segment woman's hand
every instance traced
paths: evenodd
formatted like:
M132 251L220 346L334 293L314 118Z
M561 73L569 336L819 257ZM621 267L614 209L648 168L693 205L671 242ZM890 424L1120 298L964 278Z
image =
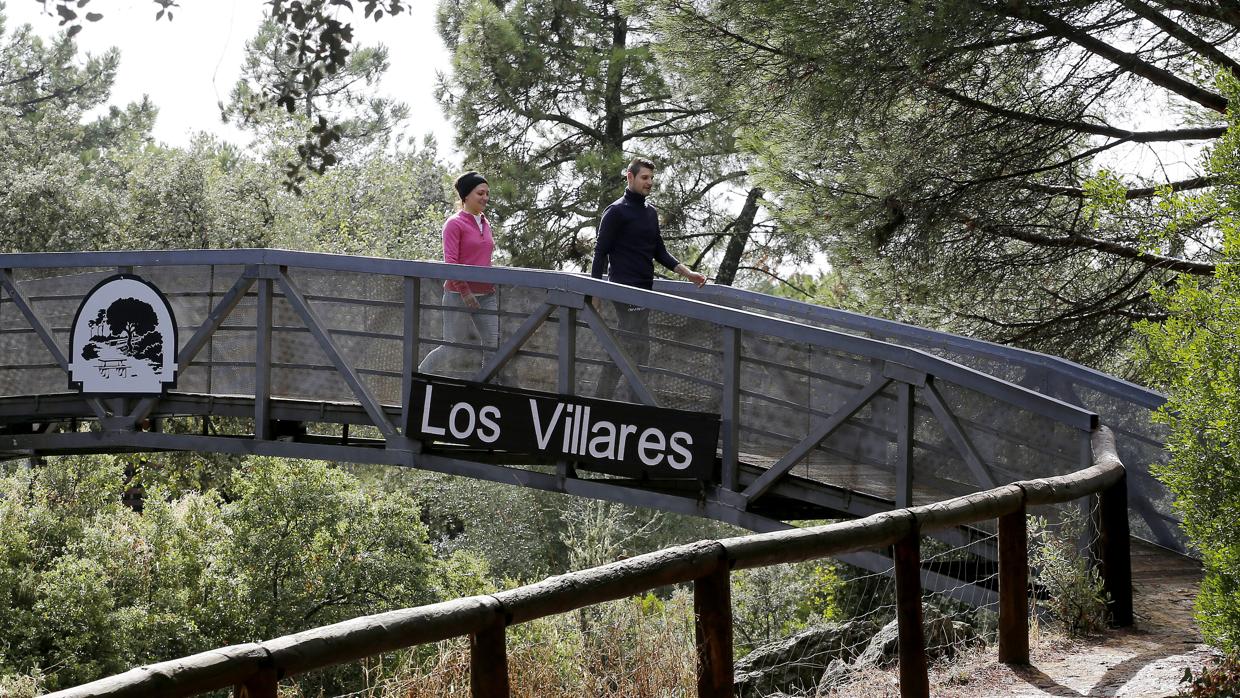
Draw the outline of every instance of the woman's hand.
M480 304L475 295L467 291L461 294L462 300L466 307L472 310L477 310L480 308Z

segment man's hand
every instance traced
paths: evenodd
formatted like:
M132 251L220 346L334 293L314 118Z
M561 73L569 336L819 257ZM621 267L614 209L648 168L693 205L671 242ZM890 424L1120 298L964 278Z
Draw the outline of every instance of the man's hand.
M676 266L674 271L678 274L688 279L696 286L700 288L708 281L704 275L690 269L682 263L681 263Z

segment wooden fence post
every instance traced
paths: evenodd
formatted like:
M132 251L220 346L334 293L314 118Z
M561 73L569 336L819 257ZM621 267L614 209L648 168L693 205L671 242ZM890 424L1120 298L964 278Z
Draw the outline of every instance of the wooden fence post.
M278 692L278 681L276 669L271 667L261 669L243 683L235 686L234 691L234 698L277 698Z
M894 546L894 571L896 583L896 609L898 625L899 651L899 677L901 698L929 698L928 672L923 625L922 602L922 591L920 579L919 530L915 524L913 529Z
M1133 625L1133 603L1130 540L1128 514L1126 474L1113 485L1099 494L1098 535L1096 557L1100 562L1104 590L1108 596L1112 624L1117 627L1127 627Z
M694 605L696 638L698 661L698 698L733 698L733 624L730 591L730 569L726 560L721 559L713 571L694 581Z
M510 691L506 651L505 625L501 617L489 627L470 636L470 655L471 659L470 672L471 694L473 698L508 698Z
M1026 510L1023 503L1019 510L998 518L999 573L999 601L998 658L1001 663L1025 665L1029 663L1029 648L1028 625L1029 612L1028 597L1028 547Z

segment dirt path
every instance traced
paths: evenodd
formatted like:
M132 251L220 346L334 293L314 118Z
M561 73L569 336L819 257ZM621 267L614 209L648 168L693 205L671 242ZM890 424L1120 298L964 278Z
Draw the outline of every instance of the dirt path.
M996 663L992 649L931 671L931 695L940 698L1056 697L1163 698L1176 696L1186 667L1196 673L1216 653L1204 645L1193 619L1193 604L1200 582L1200 568L1194 563L1162 554L1152 548L1134 547L1133 571L1135 627L1072 641L1042 633L1031 638L1031 667L1011 668ZM899 695L892 674L877 681L851 686L845 695L869 698Z

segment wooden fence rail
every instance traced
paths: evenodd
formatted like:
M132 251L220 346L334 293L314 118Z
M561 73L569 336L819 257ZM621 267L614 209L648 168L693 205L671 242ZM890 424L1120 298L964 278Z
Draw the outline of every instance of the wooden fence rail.
M354 619L259 643L231 646L139 668L49 695L58 698L153 696L191 696L232 686L239 698L275 698L279 679L390 651L468 635L471 649L471 691L476 698L509 696L505 627L679 583L693 582L699 666L698 696L715 698L733 696L732 622L729 577L731 570L782 564L877 548L895 547L901 696L928 697L921 608L919 540L925 532L993 519L999 520L999 660L1006 663L1028 663L1028 573L1025 516L1027 507L1062 503L1097 494L1103 498L1096 524L1106 547L1100 564L1116 625L1131 625L1131 584L1124 469L1116 453L1113 435L1104 426L1092 434L1093 466L1069 475L1016 483L940 502L813 528L797 529L677 546L490 595L470 597Z

